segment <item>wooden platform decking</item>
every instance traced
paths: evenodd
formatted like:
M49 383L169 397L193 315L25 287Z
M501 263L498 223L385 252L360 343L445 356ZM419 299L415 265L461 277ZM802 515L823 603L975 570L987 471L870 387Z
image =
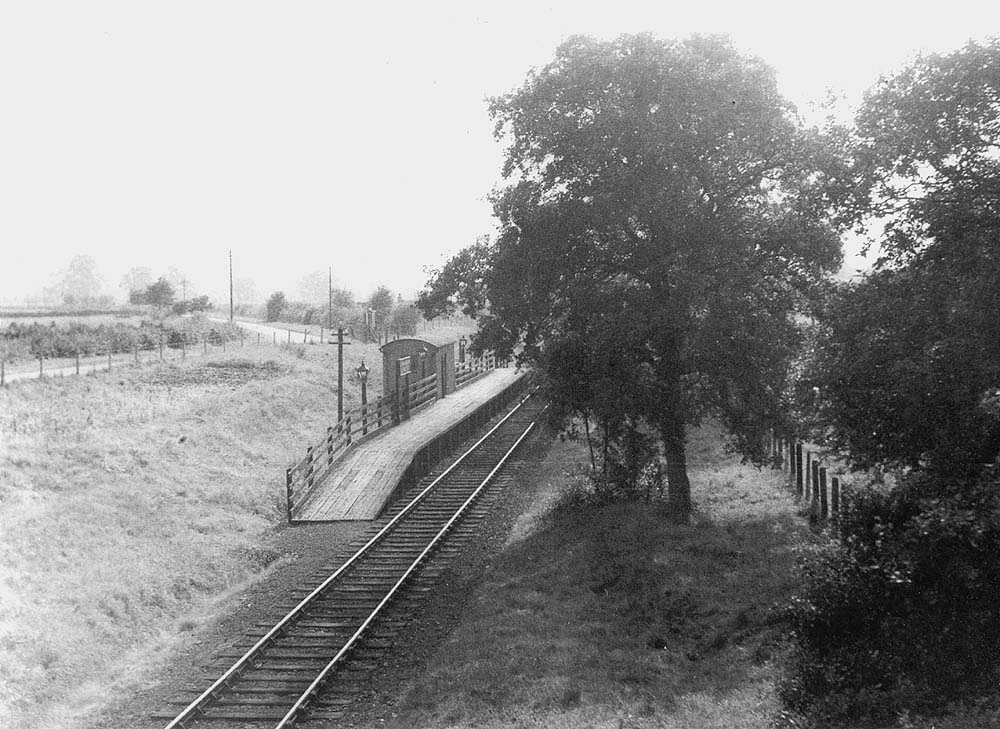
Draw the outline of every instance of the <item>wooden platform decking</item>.
M295 522L353 520L370 520L376 518L390 498L417 452L436 436L454 426L484 403L516 381L519 375L513 368L497 369L414 413L411 419L353 447L335 466L335 470L309 497L296 517Z

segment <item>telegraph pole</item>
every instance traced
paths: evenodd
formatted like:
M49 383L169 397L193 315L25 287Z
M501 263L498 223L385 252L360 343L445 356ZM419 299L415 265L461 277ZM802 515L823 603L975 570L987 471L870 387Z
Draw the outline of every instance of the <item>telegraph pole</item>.
M229 271L230 315L230 323L232 323L234 319L233 289L233 280L232 257L232 252L230 249L229 254Z
M342 390L343 384L343 348L345 344L350 345L350 342L344 343L344 330L342 326L337 328L338 360L338 422L343 419L343 394Z

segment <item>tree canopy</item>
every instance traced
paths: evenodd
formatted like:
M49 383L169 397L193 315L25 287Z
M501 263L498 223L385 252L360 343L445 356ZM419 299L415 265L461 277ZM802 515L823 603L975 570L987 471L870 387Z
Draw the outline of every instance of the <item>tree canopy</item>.
M759 458L763 429L776 419L796 332L795 311L805 305L816 282L840 264L840 242L824 218L823 181L833 161L819 137L801 132L790 105L777 93L773 71L757 59L741 55L724 39L706 36L670 42L639 34L607 42L574 36L557 49L554 61L529 75L522 87L490 102L498 139L509 141L503 170L507 183L492 198L501 233L493 245L467 248L431 282L421 302L428 314L450 294L485 311L476 343L507 353L522 345L521 356L541 366L565 410L587 416L610 431L657 433L665 456L671 509L683 517L691 507L684 452L684 426L710 409L720 414L747 455Z
M830 426L831 441L859 466L928 466L950 472L992 462L1000 452L1000 415L993 404L1000 389L1000 173L1000 40L971 45L950 54L923 56L897 74L884 79L865 97L854 133L851 185L840 209L869 234L881 252L877 271L862 281L843 288L826 309L822 321L825 336L813 364L812 382L820 391L821 420Z

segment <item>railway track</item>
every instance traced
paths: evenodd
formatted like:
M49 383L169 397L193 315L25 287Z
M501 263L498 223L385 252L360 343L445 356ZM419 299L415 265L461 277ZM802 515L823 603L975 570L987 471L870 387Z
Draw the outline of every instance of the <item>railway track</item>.
M400 609L429 589L435 570L427 565L434 555L454 550L456 537L471 535L477 520L483 516L482 497L532 429L541 406L530 394L449 466L425 478L373 528L374 534L334 572L297 592L294 605L276 624L249 638L254 643L233 653L234 662L192 699L176 702L183 709L156 713L153 718L170 719L165 729L178 729L213 719L258 723L280 729L308 719L340 719L353 693L407 625Z

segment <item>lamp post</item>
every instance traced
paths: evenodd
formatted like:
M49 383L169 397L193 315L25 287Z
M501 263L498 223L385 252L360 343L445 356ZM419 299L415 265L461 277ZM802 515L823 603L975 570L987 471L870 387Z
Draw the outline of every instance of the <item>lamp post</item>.
M459 338L459 362L464 364L465 360L465 354L467 339L464 334Z
M361 364L354 370L361 385L361 402L362 424L362 435L367 434L367 395L366 384L368 375L370 370L365 366L363 358Z

